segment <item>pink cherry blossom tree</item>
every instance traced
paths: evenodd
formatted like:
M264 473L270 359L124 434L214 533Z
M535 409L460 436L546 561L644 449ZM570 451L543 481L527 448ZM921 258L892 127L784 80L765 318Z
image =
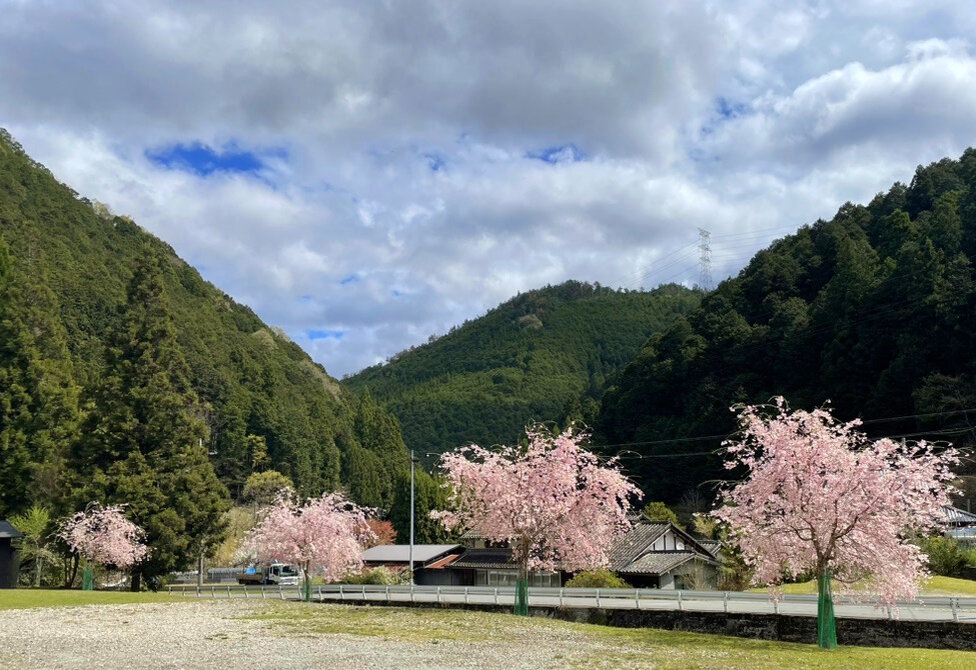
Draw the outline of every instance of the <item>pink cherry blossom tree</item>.
M375 536L368 526L364 510L337 493L325 494L302 505L296 503L293 491L286 489L278 497L275 503L264 510L258 523L248 535L245 545L260 562L278 561L299 566L302 571L305 585L304 599L310 599L310 574L320 571L326 581L336 581L352 571L361 569L363 547Z
M461 526L478 531L490 541L509 544L518 567L516 614L527 614L527 578L529 570L552 570L558 567L572 571L604 566L608 563L607 550L615 538L631 527L627 517L631 499L640 497L640 492L612 463L602 466L596 456L580 446L586 436L567 430L555 436L541 426L527 428L528 447L502 447L495 452L473 445L443 455L440 462L450 489L452 510L431 512L450 530Z
M871 441L856 429L860 421L838 422L827 410L791 411L781 396L771 407L748 406L740 409L741 436L726 442L729 469L745 469L745 478L723 493L724 506L712 514L732 526L745 561L755 569L753 583L777 585L785 578L813 572L819 581L818 644L828 649L837 646L830 579L849 584L865 579L881 604L891 604L897 599L915 599L927 557L911 542L912 534L934 530L944 523L943 506L949 504L951 468L959 459L953 449L937 451L928 443L911 444L885 439Z
M124 570L140 562L148 556L150 550L143 542L145 534L142 528L126 519L121 505L103 507L97 502L91 502L84 511L80 512L63 522L58 534L72 550L86 561L83 573L83 590L92 590L93 585L91 562Z

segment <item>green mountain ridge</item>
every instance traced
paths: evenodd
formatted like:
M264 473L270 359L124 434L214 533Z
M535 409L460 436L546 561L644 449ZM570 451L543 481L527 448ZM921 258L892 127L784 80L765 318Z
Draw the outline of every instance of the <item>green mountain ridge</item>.
M651 335L670 326L675 319L697 306L701 293L672 284L653 291L619 291L575 281L523 293L429 343L398 354L385 364L371 367L343 380L351 389L366 390L399 419L407 446L423 453L438 453L473 442L485 445L517 442L525 425L533 421L554 421L564 426L568 420L592 421L598 412L599 402L608 378L629 361Z
M59 331L63 328L74 383L87 389L101 377L106 334L118 325L128 283L137 262L148 255L158 261L173 320L179 324L178 346L188 368L190 382L201 403L211 461L222 482L236 496L253 468L255 441L265 440L270 466L291 477L302 493L313 494L343 486L361 503L387 507L392 500L394 481L409 463L396 421L368 398L342 386L282 333L265 325L248 307L239 304L204 279L165 243L143 230L127 217L110 215L105 207L81 197L25 153L6 131L0 130L0 233L10 247L9 262L13 283L23 288L12 308L28 312L33 292L50 291Z
M974 446L973 411L976 406L976 285L972 271L976 252L976 150L968 149L958 161L947 159L917 169L910 186L897 183L866 205L844 204L830 221L817 221L759 251L738 276L723 282L693 311L650 340L605 395L595 434L605 444L633 443L625 448L660 457L628 462L648 496L670 502L706 500L713 496L716 483L733 475L722 468L720 457L703 453L719 449L721 438L703 439L699 436L726 435L737 429L730 407L737 403L763 403L780 394L794 407L808 409L829 403L839 419L863 418L869 436L952 441L965 449ZM965 460L962 473L973 469Z

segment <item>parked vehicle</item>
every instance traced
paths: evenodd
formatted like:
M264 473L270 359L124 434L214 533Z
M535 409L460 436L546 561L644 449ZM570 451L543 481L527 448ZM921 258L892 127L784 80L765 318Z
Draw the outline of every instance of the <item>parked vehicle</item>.
M276 562L269 564L257 564L249 566L236 577L239 584L250 584L254 585L269 584L291 586L299 584L299 572L295 566Z

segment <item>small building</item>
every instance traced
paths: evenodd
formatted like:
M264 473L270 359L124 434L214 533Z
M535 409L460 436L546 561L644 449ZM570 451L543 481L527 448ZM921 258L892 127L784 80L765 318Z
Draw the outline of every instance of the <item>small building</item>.
M972 545L976 545L976 515L968 511L952 506L945 506L944 509L947 524L946 535L955 539L961 544Z
M428 545L418 544L413 546L414 582L419 585L452 585L451 575L444 569L455 561L464 550L460 545ZM362 557L366 568L384 567L396 573L404 573L409 570L410 560L410 545L379 545L365 550Z
M481 547L467 549L450 567L449 572L453 574L451 584L469 586L515 586L518 578L518 566L513 562L511 549L506 547ZM530 572L528 576L528 585L535 587L560 587L568 577L566 573L556 572Z
M14 540L21 538L22 534L18 531L6 520L0 520L0 588L16 588L19 574L19 551L14 545Z
M633 586L643 588L707 590L716 588L719 561L717 557L718 546L712 543L706 544L669 522L653 522L641 516L626 535L615 542L609 553L610 563L609 568Z

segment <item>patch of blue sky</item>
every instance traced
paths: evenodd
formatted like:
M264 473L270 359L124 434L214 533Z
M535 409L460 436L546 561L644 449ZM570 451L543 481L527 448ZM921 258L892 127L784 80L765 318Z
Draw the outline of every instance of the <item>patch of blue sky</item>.
M257 174L266 167L266 160L270 158L287 159L287 150L279 147L257 152L239 148L236 142L229 143L218 149L209 146L200 142L190 142L171 145L145 151L146 157L155 164L167 169L180 170L204 177L220 172L229 173Z
M423 155L431 172L439 172L446 168L446 162L442 155L432 152L425 152Z
M338 330L318 329L311 329L306 331L306 337L312 341L329 339L342 340L345 334L345 331Z
M339 283L342 285L349 285L347 284L358 282L360 279L358 275L354 273L346 276L340 279Z
M728 119L739 117L745 114L748 108L745 104L733 102L723 97L716 98L715 108L721 118Z
M561 163L585 161L588 157L586 153L573 143L546 147L539 150L528 151L525 155L528 158L539 160L553 165Z

